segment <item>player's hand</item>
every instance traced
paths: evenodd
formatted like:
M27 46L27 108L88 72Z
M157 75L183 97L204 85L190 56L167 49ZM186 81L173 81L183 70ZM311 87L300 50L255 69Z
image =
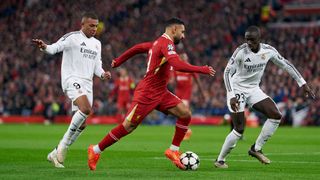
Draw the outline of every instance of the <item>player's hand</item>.
M112 60L111 67L114 68L118 67L119 65L118 66L117 62L116 59Z
M230 102L231 108L234 112L238 112L239 110L239 104L240 106L238 99L237 101L236 97L234 97L230 99Z
M42 50L46 49L47 45L48 44L46 44L40 39L32 39L33 44L34 43Z
M205 66L209 68L209 74L212 76L214 76L216 72L213 68L214 67L210 66L207 65Z
M111 79L111 75L110 71L107 71L101 75L101 79L104 79L102 80L107 79Z
M311 97L312 99L316 99L317 98L315 94L308 84L305 84L301 87L304 89L304 93L306 98Z

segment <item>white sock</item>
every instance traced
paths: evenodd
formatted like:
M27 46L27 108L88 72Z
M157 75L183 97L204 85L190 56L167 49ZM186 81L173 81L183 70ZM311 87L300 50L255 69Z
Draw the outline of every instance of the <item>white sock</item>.
M267 120L264 124L260 134L259 135L255 143L255 149L256 151L261 150L263 146L266 142L274 133L277 129L280 123L280 120L272 119L267 119Z
M239 140L242 135L237 132L238 131L232 130L227 136L221 150L219 155L217 161L225 161L226 157L236 145L237 141Z
M87 114L82 113L79 109L73 116L70 124L59 145L66 147L70 144L71 140L71 138L76 132L76 131L82 124L84 122L88 116Z
M170 148L172 151L179 151L179 147L174 145L171 145Z
M94 145L93 148L93 149L96 154L100 154L102 152L99 147L98 145Z
M72 135L70 140L68 146L71 146L77 139L82 133L83 129L78 128L74 134Z

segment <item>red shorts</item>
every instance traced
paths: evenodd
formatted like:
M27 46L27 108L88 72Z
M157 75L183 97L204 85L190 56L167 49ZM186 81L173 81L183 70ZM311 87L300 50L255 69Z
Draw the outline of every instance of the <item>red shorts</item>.
M153 110L155 109L162 112L166 114L168 113L167 110L178 105L180 103L182 103L181 99L169 91L167 90L166 92L162 94L161 98L159 98L159 100L147 104L139 102L139 99L134 100L131 104L129 110L126 115L125 120L129 121L132 123L136 124L140 124L145 117Z

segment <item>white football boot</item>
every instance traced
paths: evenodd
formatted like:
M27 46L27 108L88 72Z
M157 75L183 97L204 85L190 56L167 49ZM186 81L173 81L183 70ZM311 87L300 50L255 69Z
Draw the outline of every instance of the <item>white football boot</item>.
M59 161L62 165L63 164L65 159L66 159L67 152L68 150L68 146L62 145L62 143L59 143L58 147L57 148L57 157L58 163Z
M56 168L64 168L63 164L58 161L57 156L57 148L53 148L55 149L47 155L47 160L53 164Z

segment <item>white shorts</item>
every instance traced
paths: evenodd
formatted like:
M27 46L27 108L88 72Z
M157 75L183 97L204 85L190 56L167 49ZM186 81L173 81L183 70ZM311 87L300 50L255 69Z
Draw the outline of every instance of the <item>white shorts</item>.
M238 112L244 112L245 106L248 105L251 107L255 104L269 97L269 96L264 93L260 88L261 87L254 87L256 88L248 89L244 90L239 88L234 88L234 92L236 97L239 102L239 108ZM234 112L231 108L230 101L231 97L227 97L227 105L230 112Z
M92 82L83 79L72 77L71 77L61 86L63 86L63 90L64 92L72 102L72 111L75 111L79 109L78 106L75 105L74 102L77 98L83 95L86 95L90 104L91 108L92 107L93 99Z

